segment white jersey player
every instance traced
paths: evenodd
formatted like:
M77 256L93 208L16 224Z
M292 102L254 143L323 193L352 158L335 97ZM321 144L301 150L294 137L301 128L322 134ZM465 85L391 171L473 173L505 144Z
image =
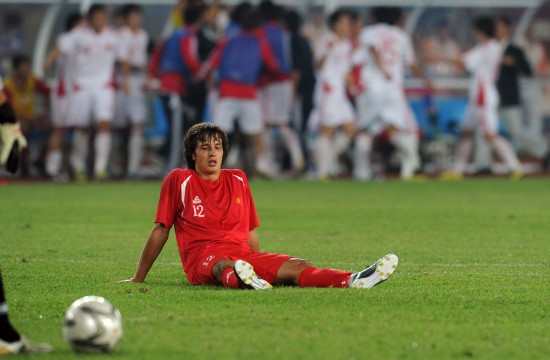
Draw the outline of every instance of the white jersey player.
M498 133L498 111L499 97L496 87L496 83L502 55L502 47L494 38L494 23L491 17L478 17L473 23L475 39L477 43L475 47L465 53L459 61L472 76L469 92L468 105L462 127L462 135L457 152L457 160L454 171L442 174L442 178L453 179L461 178L466 169L467 164L472 151L473 143L473 131L477 129L482 132L486 139L505 162L509 169L511 177L518 178L523 175L520 163L509 142Z
M95 158L94 171L96 179L102 180L108 176L106 171L111 145L111 124L114 114L114 70L115 62L119 53L119 43L116 33L108 25L108 9L105 5L95 4L90 7L88 15L89 26L73 30L59 45L58 49L61 54L69 54L73 67L71 103L69 111L68 125L76 128L73 140L73 146L71 160L77 179L85 180L86 161L89 144L89 127L97 126L97 135L95 141Z
M342 10L338 10L330 16L329 21L332 32L321 39L315 47L315 58L318 65L318 73L316 87L314 95L314 109L311 116L310 126L318 125L319 133L315 150L315 155L317 167L317 174L320 179L328 177L332 163L338 155L348 148L354 135L355 129L355 113L346 92L346 81L351 68L351 61L352 45L350 40L351 22L351 17L349 12ZM334 135L340 127L344 130Z
M146 84L146 69L148 61L147 50L149 39L148 35L142 28L142 10L140 6L131 4L124 7L122 11L126 24L119 31L120 53L119 58L125 61L125 65L121 67L117 77L118 90L116 96L116 108L113 126L117 128L125 128L129 122L131 126L128 147L128 176L137 177L143 154L144 141L143 132L143 126L147 116L147 109L145 92Z
M46 159L46 171L48 175L55 179L59 176L60 171L63 159L62 146L65 130L68 126L68 111L70 104L70 96L72 88L72 57L68 54L62 54L57 57L55 68L55 78L51 90L50 100L51 102L51 115L53 128L49 138L48 149L48 153ZM83 26L84 22L82 16L78 13L73 13L67 17L66 24L66 32L59 34L56 42L58 47L70 36L70 31L77 27ZM48 55L45 66L47 68L52 64L55 56L55 50Z
M401 13L400 8L379 7L372 10L374 24L366 27L360 37L360 45L361 49L354 54L353 62L358 65L362 64L361 77L361 87L363 91L357 96L358 124L359 132L357 137L354 158L355 163L354 174L355 178L362 180L370 179L371 175L369 158L372 146L372 138L385 129L390 129L390 141L400 150L401 160L401 177L405 179L412 177L419 165L418 150L418 127L406 99L403 85L405 69L410 68L417 75L422 76L418 67L410 37L396 24L400 21Z

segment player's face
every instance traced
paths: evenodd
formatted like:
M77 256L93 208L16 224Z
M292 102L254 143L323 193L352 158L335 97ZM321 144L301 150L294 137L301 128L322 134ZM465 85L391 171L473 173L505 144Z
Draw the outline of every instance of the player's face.
M341 16L339 20L336 23L334 27L334 31L339 37L343 38L345 37L349 37L351 33L351 19L347 16Z
M508 26L502 21L497 21L495 24L495 29L496 37L499 39L507 38L509 33L508 28Z
M91 25L96 31L100 31L105 28L108 24L109 19L107 11L98 11L93 14L93 15L90 20Z
M210 138L203 141L198 141L194 156L195 164L195 169L199 175L216 179L219 175L222 164L223 156L223 147L221 141L214 138Z
M132 12L128 17L127 21L129 26L132 28L137 28L141 27L142 23L142 14L138 12Z

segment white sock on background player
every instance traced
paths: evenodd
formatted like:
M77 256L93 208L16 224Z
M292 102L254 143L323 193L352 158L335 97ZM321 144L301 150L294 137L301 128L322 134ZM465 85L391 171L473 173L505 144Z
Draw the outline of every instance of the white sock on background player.
M458 174L462 174L464 173L473 149L473 137L468 137L466 138L462 138L459 143L458 146L454 171Z
M129 145L128 152L128 173L130 176L138 174L139 169L143 157L144 145L144 139L143 134L139 133L132 133L130 137L128 147Z
M286 147L290 154L293 169L298 170L302 170L304 166L304 157L301 148L299 139L295 131L288 126L283 126L280 130L281 137Z
M494 148L500 157L504 160L510 171L521 171L521 165L513 149L508 141L499 135L497 135L493 140L492 144Z
M95 157L94 172L97 177L98 174L101 178L106 172L107 166L111 149L112 137L111 132L100 132L96 135L95 144Z
M372 148L372 137L368 134L363 133L358 135L355 141L354 154L354 166L353 175L355 179L360 180L367 180L372 177L372 173L370 161L370 157Z
M59 175L62 163L63 157L62 153L60 149L50 150L46 158L46 171L49 176L55 176Z
M397 147L400 152L401 158L401 168L400 175L402 179L407 179L413 176L415 171L419 165L418 152L418 139L416 134L406 133L395 133L390 136L391 142Z
M334 154L333 149L333 144L330 137L324 135L320 135L317 141L315 149L315 154L317 166L317 177L321 179L328 177L330 172L330 168L332 164Z
M352 139L345 133L343 132L337 132L335 136L333 141L334 147L334 152L336 156L338 156L344 152L349 148Z
M89 135L88 131L78 129L74 131L72 145L71 161L71 165L76 173L81 173L85 172L86 168L86 161L88 156L89 142Z

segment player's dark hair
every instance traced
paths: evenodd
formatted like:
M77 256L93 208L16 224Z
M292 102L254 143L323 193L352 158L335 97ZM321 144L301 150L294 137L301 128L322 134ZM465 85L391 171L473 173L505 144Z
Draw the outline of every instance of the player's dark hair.
M11 60L13 70L14 69L16 69L23 64L29 64L31 63L31 59L30 58L27 54L21 53L14 55Z
M198 143L213 139L221 142L223 151L222 163L224 162L228 154L228 148L229 146L227 134L218 126L210 123L200 123L192 126L187 133L184 140L184 155L189 169L195 170L195 161L193 157L195 153Z
M87 15L87 16L89 19L93 17L96 13L101 12L107 12L107 5L98 3L96 4L92 4L89 9Z
M80 13L76 12L72 12L66 17L65 22L65 30L68 31L72 30L82 19L82 15Z
M400 21L402 14L401 9L397 7L380 6L373 8L372 12L372 16L378 23L382 23L390 25L396 25Z
M267 21L277 21L281 20L283 13L283 8L277 5L270 0L262 0L258 6L258 8L263 19Z
M256 29L260 26L261 22L261 17L259 12L256 8L252 7L243 12L242 17L242 21L241 26L244 31L251 31Z
M121 11L124 18L127 19L131 14L136 13L142 14L143 12L143 10L141 6L137 4L131 3L130 3L123 6Z
M233 9L230 16L231 21L236 24L241 25L242 25L243 21L243 18L248 10L249 10L253 7L250 2L246 1L242 2L235 7Z
M473 28L478 31L484 34L489 38L494 38L495 36L495 31L494 22L493 18L492 18L488 16L481 16L473 20Z
M209 8L205 5L197 5L193 6L190 6L186 8L183 12L183 17L185 25L192 25L196 24L200 21L207 10Z
M298 12L294 10L288 10L285 14L285 23L290 33L298 33L302 24L302 18Z
M504 15L501 15L496 18L497 23L498 22L500 22L507 26L506 27L510 28L512 24L511 20L508 16Z
M342 17L347 16L349 17L350 15L349 11L345 9L338 9L335 11L329 16L328 21L328 25L331 30L334 30L335 25L339 22Z

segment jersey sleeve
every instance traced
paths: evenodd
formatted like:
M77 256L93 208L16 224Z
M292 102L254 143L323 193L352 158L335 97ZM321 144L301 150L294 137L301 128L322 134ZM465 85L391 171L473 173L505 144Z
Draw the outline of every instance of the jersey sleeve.
M78 36L79 32L75 29L58 37L56 44L58 50L62 53L69 53L73 51L73 49L76 45L78 40Z
M404 35L404 64L408 66L414 65L417 61L411 39L406 35Z
M178 171L182 170L173 170L165 179L162 185L155 219L155 223L161 223L168 229L172 227L176 218L178 210L178 201L181 201L181 190L178 185Z

